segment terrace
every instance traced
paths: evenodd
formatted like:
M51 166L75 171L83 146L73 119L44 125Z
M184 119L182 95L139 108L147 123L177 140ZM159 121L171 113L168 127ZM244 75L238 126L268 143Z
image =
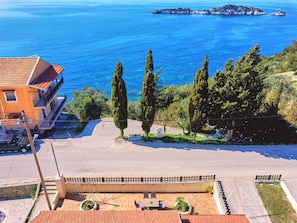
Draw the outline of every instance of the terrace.
M136 207L134 201L141 203L146 192L150 194L151 197L153 193L155 197L160 203L166 201L166 208L159 210L172 210L176 202L177 197L183 197L192 206L192 210L191 214L220 214L214 195L208 192L208 187L213 185L215 180L215 175L207 175L205 176L189 176L167 177L66 177L62 177L55 182L58 191L57 195L53 201L56 210L79 210L80 204L86 199L93 199L98 205L100 210L137 210L141 211L142 209Z
M143 197L143 193L103 193L67 193L65 198L59 200L57 206L57 210L79 210L80 205L83 200L88 199L93 199L99 206L99 210L142 210L135 207L134 200L141 201ZM167 200L168 202L166 210L172 210L176 201L176 198L180 196L184 197L191 205L193 209L192 214L203 214L208 215L219 214L219 212L213 196L213 195L206 192L202 193L156 193L156 197L161 201Z

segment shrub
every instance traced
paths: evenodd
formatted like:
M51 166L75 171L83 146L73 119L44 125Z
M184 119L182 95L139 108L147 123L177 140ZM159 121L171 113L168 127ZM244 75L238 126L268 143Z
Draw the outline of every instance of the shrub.
M184 199L184 197L177 197L176 202L177 202L173 209L176 210L180 210L181 212L185 212L189 210L189 205Z

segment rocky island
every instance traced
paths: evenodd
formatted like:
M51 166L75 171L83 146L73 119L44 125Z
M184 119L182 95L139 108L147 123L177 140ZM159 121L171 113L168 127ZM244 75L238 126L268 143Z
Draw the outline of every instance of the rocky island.
M203 15L265 15L266 13L260 9L252 7L238 6L229 4L218 8L214 8L203 10L192 10L189 8L183 8L169 9L155 10L151 12L154 14L173 14L190 15L194 14Z
M284 12L282 11L278 11L276 12L270 13L270 15L275 16L284 16L288 15Z

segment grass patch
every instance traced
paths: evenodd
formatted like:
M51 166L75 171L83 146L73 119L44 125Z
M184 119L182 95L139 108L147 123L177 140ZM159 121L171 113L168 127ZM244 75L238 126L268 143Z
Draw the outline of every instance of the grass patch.
M223 139L212 138L200 136L198 135L195 142L193 142L193 137L190 135L184 135L168 134L164 134L163 133L162 138L157 138L152 132L151 134L150 132L148 140L147 138L146 140L144 136L142 136L144 141L147 142L151 142L155 141L160 140L165 143L180 143L199 144L221 144L226 143L226 139L223 138Z
M256 183L256 186L258 190L260 196L269 215L272 222L273 223L295 222L297 222L297 215L291 205L287 198L285 193L282 189L280 185L280 183Z

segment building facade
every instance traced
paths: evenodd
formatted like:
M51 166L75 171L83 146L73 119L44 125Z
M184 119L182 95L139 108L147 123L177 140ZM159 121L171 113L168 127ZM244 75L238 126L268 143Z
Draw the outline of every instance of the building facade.
M0 58L0 110L1 126L7 130L19 128L20 126L21 111L25 111L29 126L32 129L37 129L42 132L53 128L58 117L62 111L66 101L66 96L59 96L59 91L64 84L64 80L62 75L63 67L58 65L53 65L37 56L32 57L4 58Z

